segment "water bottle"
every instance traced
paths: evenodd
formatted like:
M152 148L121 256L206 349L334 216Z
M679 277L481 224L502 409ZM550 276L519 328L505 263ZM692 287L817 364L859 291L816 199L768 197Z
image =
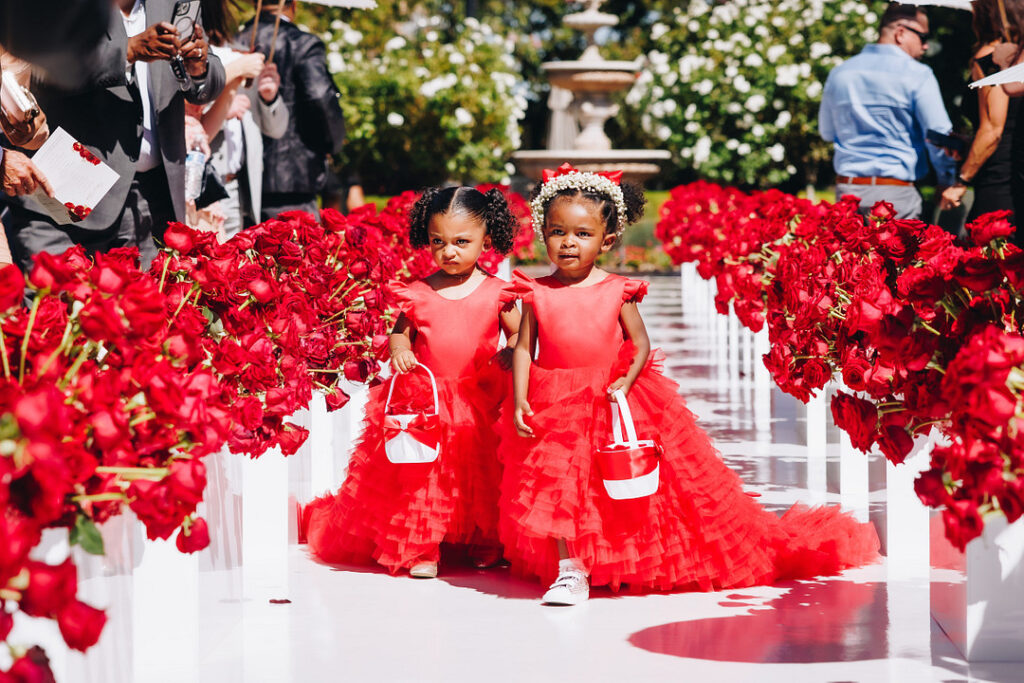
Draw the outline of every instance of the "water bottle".
M194 200L200 195L206 160L206 155L195 145L188 151L185 162L185 171L184 175L185 195L186 200Z

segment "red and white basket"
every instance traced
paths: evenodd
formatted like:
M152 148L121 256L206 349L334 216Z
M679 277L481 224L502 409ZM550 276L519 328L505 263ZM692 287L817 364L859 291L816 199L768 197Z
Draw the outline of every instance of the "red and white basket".
M597 450L596 458L606 491L610 498L617 500L635 499L652 495L657 491L659 483L660 458L662 451L661 445L652 439L638 440L625 392L619 390L613 393L617 401L611 403L611 410L614 441ZM620 423L625 426L626 438L624 441Z
M433 373L425 365L419 364L414 369L424 369L430 377L433 397L433 413L423 412L403 414L388 414L395 385L400 375L396 374L392 378L385 404L383 423L385 452L388 460L393 463L428 463L436 460L440 452L441 431L440 426L438 391Z

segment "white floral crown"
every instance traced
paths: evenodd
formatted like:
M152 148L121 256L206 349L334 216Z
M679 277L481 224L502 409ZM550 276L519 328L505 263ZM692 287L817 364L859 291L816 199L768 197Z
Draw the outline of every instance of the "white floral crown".
M543 228L545 224L545 205L562 191L572 189L604 195L608 197L616 206L617 220L616 236L621 235L627 224L627 211L623 194L620 184L621 172L605 173L580 171L565 163L557 171L544 170L541 190L530 204L534 228L537 235L543 238Z

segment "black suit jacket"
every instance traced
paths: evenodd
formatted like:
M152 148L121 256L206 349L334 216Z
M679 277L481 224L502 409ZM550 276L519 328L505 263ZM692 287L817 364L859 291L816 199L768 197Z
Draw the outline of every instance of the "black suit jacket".
M142 110L137 87L128 82L126 53L127 37L120 12L113 11L105 38L96 49L89 74L81 88L73 91L44 83L34 90L51 130L62 127L111 167L119 174L119 179L86 219L74 225L79 228L89 230L105 230L118 220L134 176L142 139ZM184 177L185 142L184 131L184 100L196 103L211 102L223 90L225 77L223 67L218 58L210 53L208 73L204 80L194 82L191 90L182 93L167 61L149 62L150 96L155 115L160 151L176 216L179 221L185 218ZM33 200L23 197L10 200L13 227L23 220L48 220L32 209L36 206ZM170 19L174 0L145 0L147 26Z
M345 134L344 118L338 102L339 94L326 65L326 50L322 41L316 36L306 32L286 20L282 20L275 45L274 60L281 78L280 94L289 110L290 116L286 132L278 140L264 136L264 163L263 192L315 194L322 190L326 181L326 156L341 151ZM275 17L272 12L261 14L257 28L257 49L265 54L269 52ZM249 24L240 34L238 43L250 45L252 28Z

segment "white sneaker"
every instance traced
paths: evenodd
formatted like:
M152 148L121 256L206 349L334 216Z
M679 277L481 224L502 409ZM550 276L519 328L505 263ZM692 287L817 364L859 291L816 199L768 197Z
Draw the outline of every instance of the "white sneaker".
M423 561L414 565L410 568L409 573L413 578L428 579L436 578L438 574L438 563L430 561Z
M570 606L579 604L589 599L589 585L587 576L572 559L560 560L559 567L559 574L556 580L542 598L542 603L550 605Z

